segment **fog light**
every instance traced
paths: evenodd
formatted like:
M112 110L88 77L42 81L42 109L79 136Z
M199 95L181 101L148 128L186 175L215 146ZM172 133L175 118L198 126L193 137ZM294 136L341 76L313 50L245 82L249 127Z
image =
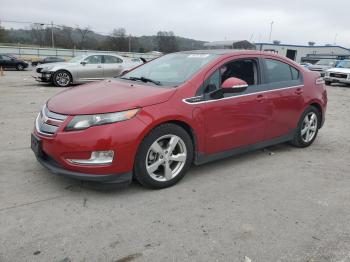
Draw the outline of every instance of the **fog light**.
M66 159L71 163L75 164L92 165L102 165L111 164L113 161L114 155L114 151L110 150L108 151L93 151L91 154L91 155L90 159Z

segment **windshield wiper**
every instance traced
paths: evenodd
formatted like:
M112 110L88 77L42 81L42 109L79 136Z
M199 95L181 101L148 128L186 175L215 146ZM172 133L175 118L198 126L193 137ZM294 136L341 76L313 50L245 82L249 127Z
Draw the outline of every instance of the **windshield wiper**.
M158 81L148 78L141 76L143 77L137 77L121 78L124 79L135 81L150 82L151 82L157 85L161 85L161 83L162 82Z

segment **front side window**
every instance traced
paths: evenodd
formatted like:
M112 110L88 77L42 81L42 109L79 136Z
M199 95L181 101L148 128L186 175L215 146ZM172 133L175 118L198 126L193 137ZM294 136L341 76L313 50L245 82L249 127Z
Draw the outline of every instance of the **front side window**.
M259 81L258 80L258 70L257 61L254 59L243 59L239 60L235 60L227 63L223 65L208 77L199 91L198 89L197 95L200 95L204 93L209 93L214 91L220 88L222 83L227 79L231 77L238 78L245 81L249 85L247 86L257 85Z
M113 56L105 55L104 58L104 63L106 64L121 63L123 62L123 60L117 57Z
M141 78L146 78L151 79L154 81L158 81L161 85L170 86L176 86L182 84L188 80L196 73L206 65L218 57L219 56L214 54L190 53L176 53L172 54L169 54L149 62L124 75L122 78L124 79Z
M266 75L268 83L272 83L290 81L299 79L299 71L290 65L280 61L271 59L265 59L266 71Z
M100 55L94 55L87 57L84 61L88 64L98 64L102 63L102 56Z

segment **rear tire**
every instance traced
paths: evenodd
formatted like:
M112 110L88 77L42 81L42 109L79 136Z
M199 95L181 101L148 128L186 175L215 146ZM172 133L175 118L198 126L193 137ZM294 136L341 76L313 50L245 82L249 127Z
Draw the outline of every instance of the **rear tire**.
M53 84L57 87L66 87L70 85L72 81L72 77L70 73L64 70L60 70L54 73L52 78Z
M293 139L291 142L292 145L302 148L310 146L313 143L317 136L321 121L320 117L320 113L317 108L313 107L314 106L309 106L303 113L300 119Z
M144 186L156 189L159 189L169 187L175 184L183 178L193 162L193 143L191 137L184 129L177 125L168 123L161 125L152 130L143 140L140 145L135 159L134 170L134 176L138 182Z

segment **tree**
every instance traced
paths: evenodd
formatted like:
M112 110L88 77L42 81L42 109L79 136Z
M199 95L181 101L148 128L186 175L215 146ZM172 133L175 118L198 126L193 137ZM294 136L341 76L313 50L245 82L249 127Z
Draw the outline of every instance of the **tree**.
M35 23L31 25L30 35L31 33L32 42L41 46L44 46L45 42L45 31L43 26L44 26L43 24Z
M106 49L117 51L128 51L129 47L129 40L126 34L126 30L123 28L119 28L117 29L113 29L113 30L110 36L108 36L104 45L108 48Z
M311 41L309 41L308 44L310 46L314 46L315 44L315 42Z
M156 38L157 40L158 49L160 52L169 53L178 51L178 45L177 40L173 32L172 31L166 32L168 31L159 31Z
M85 44L85 42L87 38L88 34L92 32L89 26L82 28L80 28L79 25L76 29L76 30L79 34L80 38L80 40L78 44L78 48L83 49Z

